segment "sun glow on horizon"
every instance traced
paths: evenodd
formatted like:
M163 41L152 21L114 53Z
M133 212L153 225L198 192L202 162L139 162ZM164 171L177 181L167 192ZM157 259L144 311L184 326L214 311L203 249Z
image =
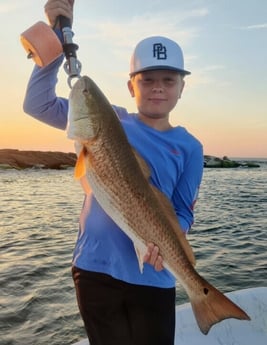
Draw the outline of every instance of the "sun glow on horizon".
M179 42L183 48L186 68L193 73L186 80L186 86L183 94L171 116L172 125L183 125L203 143L205 154L218 156L241 157L267 157L267 119L266 115L267 53L267 29L266 20L267 2L257 0L244 6L243 0L236 0L230 7L223 3L197 3L193 1L179 2L172 0L159 4L156 10L151 1L145 2L137 1L134 11L128 12L128 6L124 1L118 0L115 7L103 0L94 3L83 1L75 3L74 23L75 41L79 46L78 58L82 63L82 74L87 74L94 79L113 104L124 106L130 111L135 111L135 106L126 88L130 56L135 45L139 40L147 36L156 34L165 35ZM26 88L34 63L28 60L19 40L19 34L39 20L46 21L42 4L33 0L23 2L2 0L0 6L0 19L5 30L0 31L3 62L0 67L2 81L0 85L1 98L0 133L0 148L8 148L73 152L73 142L67 138L66 133L38 122L23 112L23 101ZM57 90L59 96L68 97L69 90L65 72L61 68ZM120 13L115 9L120 8Z

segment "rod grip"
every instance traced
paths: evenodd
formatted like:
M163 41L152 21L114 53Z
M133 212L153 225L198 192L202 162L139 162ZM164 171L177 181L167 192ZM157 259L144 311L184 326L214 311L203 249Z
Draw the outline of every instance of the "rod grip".
M61 29L68 27L71 28L71 20L68 18L64 16L60 15L59 16L59 24Z

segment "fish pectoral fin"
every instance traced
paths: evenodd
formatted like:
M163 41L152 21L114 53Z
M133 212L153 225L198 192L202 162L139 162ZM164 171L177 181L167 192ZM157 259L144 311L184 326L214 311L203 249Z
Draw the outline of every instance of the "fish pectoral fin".
M86 162L85 151L86 150L82 149L79 154L77 159L74 171L74 176L76 179L80 179L84 176L86 175Z
M88 195L92 194L92 190L89 183L87 179L87 176L85 175L80 178L80 183L86 195Z
M155 187L151 185L151 187L158 200L161 204L173 228L181 246L185 253L188 259L193 266L196 264L195 256L191 247L182 230L178 221L177 216L174 210L172 205L166 196L159 190Z
M77 155L77 160L74 171L74 175L75 179L79 180L83 189L86 195L87 194L88 195L92 193L92 190L88 181L86 174L88 166L87 161L88 159L89 161L89 155L88 155L86 150L81 143L75 142L75 147Z
M147 249L145 245L143 244L139 244L135 242L133 242L134 247L137 258L140 271L140 273L143 273L144 263L144 257L147 251Z

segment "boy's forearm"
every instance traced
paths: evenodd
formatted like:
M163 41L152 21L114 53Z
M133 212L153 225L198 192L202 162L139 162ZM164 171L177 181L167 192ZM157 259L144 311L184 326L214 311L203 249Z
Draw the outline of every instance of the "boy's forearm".
M67 99L57 97L56 94L55 89L57 82L57 74L63 60L63 56L47 66L42 68L35 66L27 86L23 107L24 111L28 114L39 120L59 129L65 129L67 124L68 103Z

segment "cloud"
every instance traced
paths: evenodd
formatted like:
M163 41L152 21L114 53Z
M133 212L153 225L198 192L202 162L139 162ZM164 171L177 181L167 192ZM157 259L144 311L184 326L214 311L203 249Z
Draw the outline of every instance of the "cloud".
M213 85L217 87L227 87L229 84L229 82L225 80L220 72L226 69L226 67L222 65L211 65L209 66L205 66L201 68L196 69L188 79L187 83L189 88L193 88L204 85Z
M249 25L251 26L242 27L241 29L248 30L256 30L267 29L267 23L262 23L264 24Z
M7 3L3 3L5 4L0 4L0 14L4 14L16 11L19 7L19 5L17 4Z
M183 46L199 35L200 29L191 23L192 18L207 16L209 12L205 8L188 11L181 11L171 10L163 12L162 11L154 13L148 12L141 15L133 16L129 18L124 18L125 23L115 18L112 20L109 19L101 21L102 22L89 20L80 21L78 25L83 25L83 31L89 34L82 37L79 34L79 38L90 40L94 39L100 41L109 42L118 47L130 47L141 39L151 35L163 35L171 38L179 42ZM187 25L186 21L190 21L191 22Z
M18 11L20 9L25 7L25 1L12 1L14 2L8 1L2 1L0 5L0 14L5 14Z
M23 2L11 3L10 1L6 1L8 2L2 3L0 5L0 14L11 13L9 12L14 12L23 7L25 7L24 6Z
M104 61L108 58L117 63L113 65L113 73L121 73L121 71L128 71L128 62L135 44L145 37L156 35L160 35L168 37L174 40L180 44L185 54L186 66L190 59L195 57L186 55L186 50L199 36L204 28L200 26L204 19L210 12L204 7L190 10L178 8L177 6L170 9L164 9L162 4L162 8L155 6L156 10L152 12L150 11L144 11L137 14L131 14L118 18L117 16L111 17L105 14L97 17L92 15L86 16L81 12L77 26L77 30L74 26L75 40L82 48L80 53L88 57L84 60L86 65L90 55L90 61L96 61L101 67L103 72ZM125 79L126 72L122 79Z
M203 71L209 71L207 72L211 71L215 71L223 69L225 69L225 66L221 65L210 65L212 66L207 66L203 68Z

